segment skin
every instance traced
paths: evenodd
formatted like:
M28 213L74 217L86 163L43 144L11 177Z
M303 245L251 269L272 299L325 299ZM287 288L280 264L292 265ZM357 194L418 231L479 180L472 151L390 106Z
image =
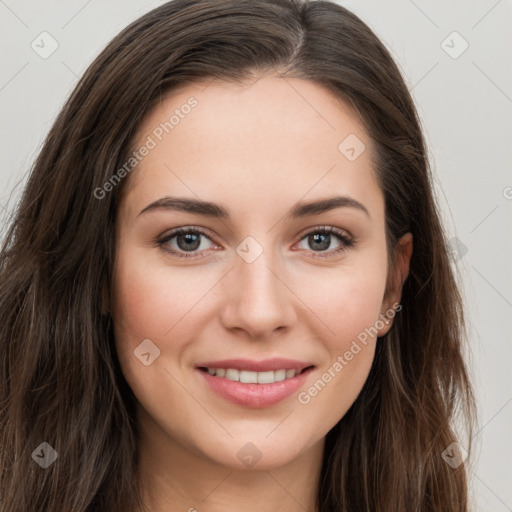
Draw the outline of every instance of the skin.
M263 359L282 357L309 362L316 366L299 391L307 390L349 349L354 340L399 301L413 247L410 233L401 239L396 258L398 271L391 278L392 288L385 294L388 274L383 195L376 180L371 155L371 140L351 110L319 85L301 79L283 78L268 74L241 85L230 83L189 84L165 97L147 116L136 135L136 148L193 95L199 104L140 162L130 176L118 210L113 312L117 350L124 374L139 402L137 416L140 432L140 475L145 503L152 512L198 510L216 512L268 510L281 511L314 511L325 435L342 418L358 396L369 373L377 340L370 336L367 343L308 404L299 403L298 392L281 402L261 409L232 404L208 388L195 366L198 362L232 358ZM193 213L160 209L140 214L145 207L166 195L219 203L230 212L230 219L219 219ZM166 251L155 242L173 229L186 226L199 227L208 232L192 258L181 258ZM369 214L350 206L292 220L285 215L299 201L307 202L337 195L349 196L363 204ZM333 252L345 244L333 234L322 244L306 236L322 226L335 226L357 242L337 254ZM337 147L349 134L356 134L367 148L352 162ZM250 235L264 250L256 260L248 264L235 250ZM147 338L159 348L161 355L146 367L133 352ZM243 464L236 454L250 441L262 456L252 468ZM183 255L185 246L175 237L166 244ZM377 332L382 337L392 326L392 319Z

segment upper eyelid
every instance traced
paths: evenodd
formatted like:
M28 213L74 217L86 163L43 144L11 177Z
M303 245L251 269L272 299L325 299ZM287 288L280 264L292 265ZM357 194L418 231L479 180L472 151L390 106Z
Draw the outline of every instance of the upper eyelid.
M183 227L175 228L164 234L158 237L159 241L165 240L167 241L173 238L182 234L193 233L198 233L214 242L215 235L210 235L210 231L205 228L193 226L185 226Z

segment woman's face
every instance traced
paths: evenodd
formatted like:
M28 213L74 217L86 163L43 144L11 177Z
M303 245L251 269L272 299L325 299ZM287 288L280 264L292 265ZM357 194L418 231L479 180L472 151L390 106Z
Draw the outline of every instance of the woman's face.
M117 349L124 374L137 399L142 431L157 433L180 451L229 467L268 469L286 464L322 443L327 432L344 416L359 394L368 375L374 354L376 338L389 330L381 315L393 316L393 299L384 301L387 272L384 202L370 159L370 139L351 111L318 85L304 80L266 76L244 86L215 82L185 86L167 97L148 114L136 137L137 159L118 210L118 231L113 312ZM178 229L189 229L189 233L173 234Z

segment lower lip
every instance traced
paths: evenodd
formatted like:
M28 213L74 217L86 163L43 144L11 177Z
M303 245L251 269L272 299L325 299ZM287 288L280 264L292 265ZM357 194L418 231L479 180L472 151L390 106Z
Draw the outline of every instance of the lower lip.
M197 369L197 370L204 378L211 389L224 398L238 405L243 405L248 407L261 408L276 404L287 398L299 389L304 383L309 374L314 368L311 367L292 378L269 384L246 384L211 375L207 372Z

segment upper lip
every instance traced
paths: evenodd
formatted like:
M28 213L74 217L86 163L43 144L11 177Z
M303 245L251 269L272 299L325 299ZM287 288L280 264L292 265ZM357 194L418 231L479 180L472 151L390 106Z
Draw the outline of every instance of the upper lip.
M197 368L215 368L234 369L259 372L272 371L276 371L282 369L293 369L299 372L308 367L313 366L311 363L282 358L274 358L259 361L246 359L229 359L213 361L203 362L196 365Z

